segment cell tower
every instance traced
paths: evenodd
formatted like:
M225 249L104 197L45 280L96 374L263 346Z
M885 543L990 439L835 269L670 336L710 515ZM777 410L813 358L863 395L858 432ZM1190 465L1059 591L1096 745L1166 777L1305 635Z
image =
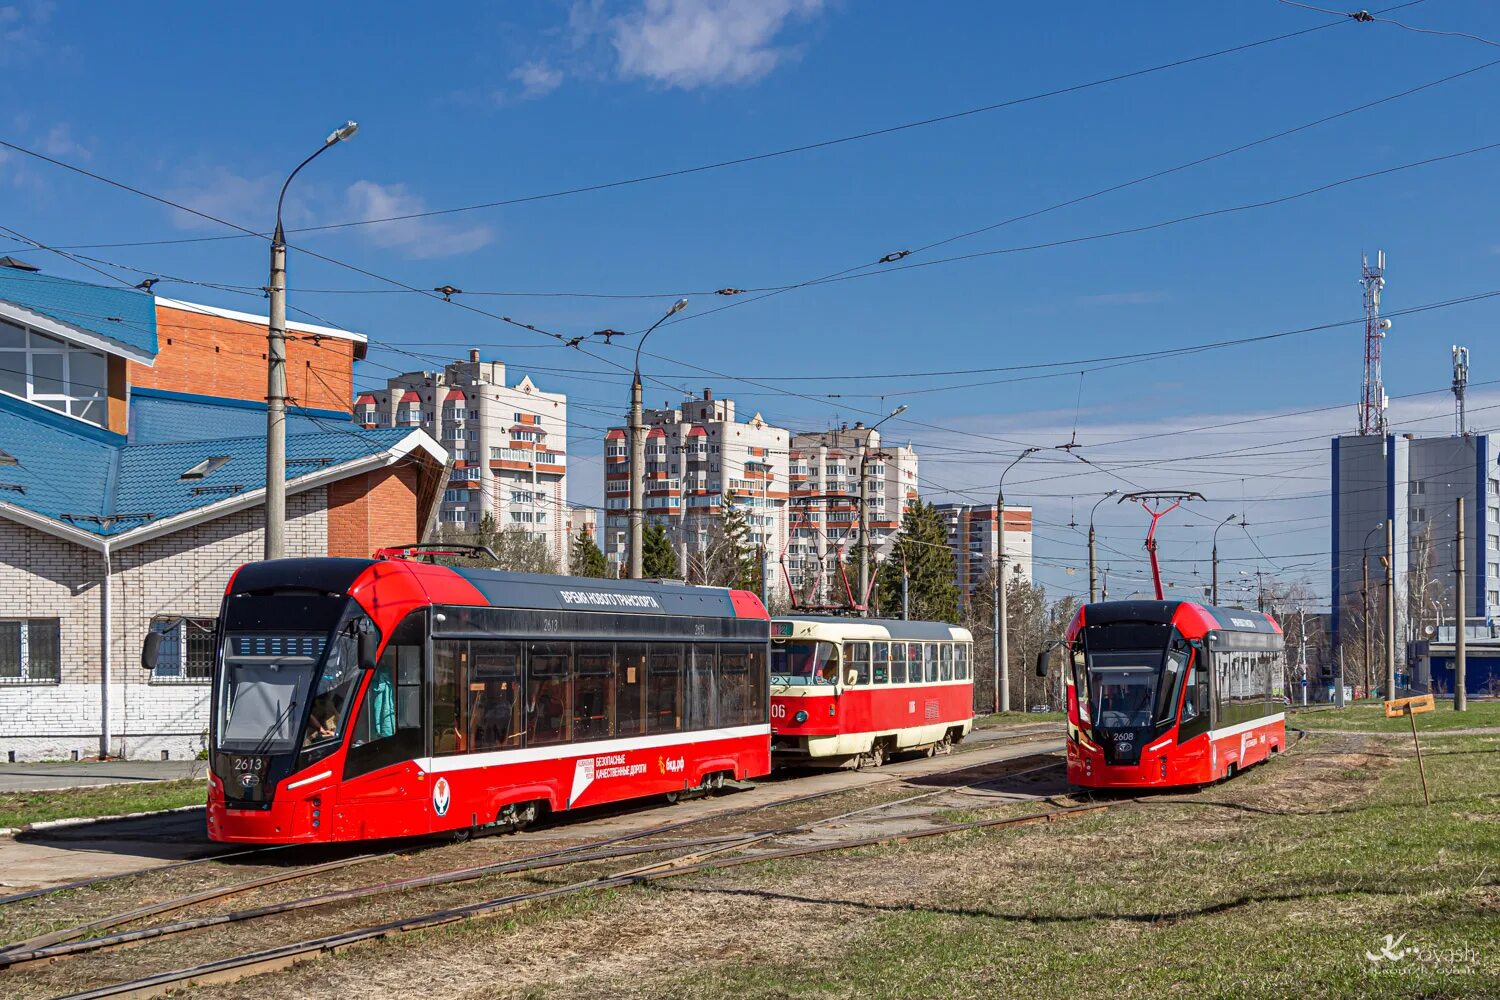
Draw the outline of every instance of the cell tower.
M1386 411L1388 400L1383 385L1381 371L1381 344L1391 325L1390 320L1379 318L1380 297L1384 285L1385 255L1381 249L1377 254L1377 262L1374 268L1370 267L1367 255L1362 255L1362 279L1366 316L1363 388L1359 411L1359 434L1385 436L1387 430Z
M1469 360L1469 348L1455 345L1452 349L1453 367L1453 379L1452 388L1455 398L1456 434L1461 437L1466 436L1467 432L1466 426L1465 395L1468 378Z

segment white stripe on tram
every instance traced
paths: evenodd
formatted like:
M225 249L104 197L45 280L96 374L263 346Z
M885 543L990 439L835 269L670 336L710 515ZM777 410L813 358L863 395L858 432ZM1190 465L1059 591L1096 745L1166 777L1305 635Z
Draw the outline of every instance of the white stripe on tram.
M669 733L630 738L573 743L559 743L530 748L472 753L461 753L433 758L418 758L413 761L419 768L430 773L442 773L479 767L594 756L631 751L681 746L711 741L770 735L769 723L682 733Z
M285 787L289 791L310 784L323 779L331 777L332 771L326 770L291 783Z
M1259 718L1217 730L1211 730L1209 734L1211 740L1216 740L1237 735L1260 727L1278 722L1283 722L1286 714L1282 712L1273 715Z

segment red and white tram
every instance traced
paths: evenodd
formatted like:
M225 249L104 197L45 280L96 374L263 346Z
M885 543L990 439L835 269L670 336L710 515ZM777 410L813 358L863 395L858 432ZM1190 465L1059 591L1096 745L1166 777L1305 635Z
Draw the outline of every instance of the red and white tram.
M1199 785L1227 777L1285 748L1284 641L1279 625L1265 613L1184 602L1156 600L1093 603L1080 608L1063 644L1068 720L1067 775L1072 784L1097 788ZM1038 673L1045 673L1046 653L1038 663Z
M759 599L748 592L637 581L609 581L449 568L409 558L319 559L260 561L241 567L228 585L219 621L213 688L208 833L216 841L263 843L343 841L474 829L496 824L521 826L537 813L716 786L724 780L756 777L769 772L766 663L769 618Z
M843 764L853 761L877 766L898 752L945 749L971 733L973 721L972 636L967 630L942 623L843 617L800 616L775 619L771 625L771 717L773 758L776 764Z

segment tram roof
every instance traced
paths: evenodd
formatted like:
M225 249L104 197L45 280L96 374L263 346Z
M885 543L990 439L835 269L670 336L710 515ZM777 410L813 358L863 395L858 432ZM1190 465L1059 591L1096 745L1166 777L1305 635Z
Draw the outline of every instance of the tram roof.
M837 615L804 615L793 614L773 616L773 621L786 621L819 625L880 627L885 629L894 637L923 640L953 640L952 630L964 631L962 627L940 622L858 617Z
M1220 607L1194 601L1178 601L1132 600L1100 602L1085 605L1081 611L1085 625L1107 624L1117 622L1140 621L1170 624L1181 607L1186 606L1196 609L1209 617L1220 631L1276 634L1280 632L1268 615L1263 612L1246 609Z

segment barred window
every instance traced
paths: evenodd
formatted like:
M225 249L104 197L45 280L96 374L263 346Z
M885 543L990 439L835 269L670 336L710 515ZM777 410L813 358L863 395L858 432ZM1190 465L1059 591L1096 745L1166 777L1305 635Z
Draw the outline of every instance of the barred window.
M57 683L60 678L60 619L34 619L0 620L0 684Z
M151 631L161 635L158 663L150 678L152 683L172 683L205 684L210 681L214 656L215 638L217 621L213 618L162 616L152 619Z

